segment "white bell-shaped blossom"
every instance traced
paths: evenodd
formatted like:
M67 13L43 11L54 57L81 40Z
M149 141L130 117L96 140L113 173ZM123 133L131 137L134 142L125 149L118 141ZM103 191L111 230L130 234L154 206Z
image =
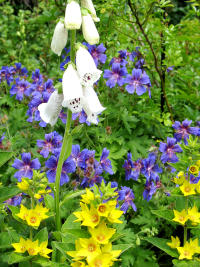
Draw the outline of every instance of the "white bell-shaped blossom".
M98 124L97 115L104 111L105 109L101 104L96 93L93 88L94 87L85 87L84 89L83 87L83 92L84 96L82 102L83 108L85 112L87 115L87 121L96 124Z
M68 107L72 112L73 113L77 113L81 111L82 110L82 106L83 90L80 82L80 78L77 72L72 64L70 63L65 71L63 75L62 82L63 91L64 99L62 103L62 104L64 107Z
M86 14L83 14L82 19L82 28L84 39L91 45L98 44L99 42L100 37L93 20L90 14L84 15Z
M101 20L97 17L96 12L96 11L93 4L92 0L81 0L81 7L84 8L88 9L91 13L91 15L92 17L95 22L99 22Z
M82 85L87 87L88 86L93 86L94 83L100 78L102 71L98 69L97 68L95 63L91 55L86 48L85 48L80 45L76 53L76 65L79 76L80 76Z
M54 32L51 44L51 50L56 54L59 56L60 56L62 51L66 45L67 43L68 36L68 32L65 28L64 23L63 23L60 21L59 21L56 26Z
M55 123L56 123L62 108L63 96L62 94L58 94L57 90L56 92L55 90L51 95L47 103L43 103L38 106L38 110L40 111L40 116L44 122L51 124L51 126L55 125Z
M65 27L70 30L79 29L80 29L82 21L81 12L79 4L74 0L69 0L67 6L66 5L65 18Z

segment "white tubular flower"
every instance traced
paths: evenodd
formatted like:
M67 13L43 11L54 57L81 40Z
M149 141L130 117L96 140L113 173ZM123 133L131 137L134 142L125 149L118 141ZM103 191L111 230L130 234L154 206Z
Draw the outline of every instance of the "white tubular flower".
M62 51L66 45L67 44L68 34L67 30L65 29L64 24L60 21L59 21L56 26L54 32L51 44L51 50L56 54L59 56L60 56Z
M62 104L64 107L68 107L72 112L73 113L77 113L81 111L82 109L82 104L83 90L81 85L79 76L77 72L74 68L72 64L69 64L63 75L62 82L63 91L64 99L62 103Z
M105 109L101 104L96 93L93 88L94 87L88 87L83 89L84 95L82 102L83 108L85 112L87 115L87 121L96 124L98 124L97 115L104 111Z
M88 9L91 13L91 15L93 19L95 22L99 22L101 20L97 17L96 13L92 0L81 0L81 7Z
M80 45L76 53L76 65L79 76L80 76L82 85L87 87L89 86L93 86L94 83L100 78L102 71L98 69L97 68L95 63L91 55L88 51L88 50L84 48Z
M57 121L58 118L62 108L63 95L58 93L57 91L54 91L51 95L47 103L43 103L38 106L38 110L40 111L40 116L44 122L51 124L51 126L54 126Z
M69 0L67 6L66 5L65 18L65 27L68 29L72 30L76 29L80 29L82 21L81 12L79 4L74 0Z
M90 14L87 14L82 16L82 28L84 39L91 45L98 44L99 42L100 37L93 20Z

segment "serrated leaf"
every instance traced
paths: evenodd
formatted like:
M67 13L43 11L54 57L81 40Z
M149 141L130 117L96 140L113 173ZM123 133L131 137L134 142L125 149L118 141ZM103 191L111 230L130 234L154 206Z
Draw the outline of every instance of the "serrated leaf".
M0 190L0 203L5 201L19 194L20 192L21 194L21 190L16 186L12 186L8 187L1 187Z
M0 167L4 165L8 160L12 158L13 154L13 152L8 152L0 151Z
M143 239L157 247L165 252L172 257L174 257L178 258L179 256L179 255L175 249L171 249L167 244L167 242L170 242L170 240L161 238L151 237L145 237L147 238L143 238Z
M172 210L151 210L152 213L157 216L167 220L170 221L172 221L173 217L174 219L174 214Z
M46 227L42 229L36 234L35 238L34 236L34 241L37 240L39 240L39 244L45 241L48 241L48 232Z
M189 260L191 261L187 262L189 261L185 261L181 260L182 261L175 259L172 261L174 265L174 267L189 267L187 266L192 267L198 267L200 266L200 262L196 261ZM188 264L189 263L189 266Z

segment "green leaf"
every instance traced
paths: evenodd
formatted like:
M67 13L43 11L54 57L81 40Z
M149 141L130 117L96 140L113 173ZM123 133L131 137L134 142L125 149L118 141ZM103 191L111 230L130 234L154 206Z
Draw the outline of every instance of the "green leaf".
M179 256L176 250L171 248L167 245L167 242L171 242L170 240L161 238L151 237L145 237L147 238L143 238L143 239L157 247L165 252L172 257L174 257L178 258Z
M66 260L67 256L66 252L69 251L73 251L75 249L73 244L68 243L64 243L53 241L52 244L52 248L55 252L56 249L59 250Z
M66 202L71 199L72 199L76 198L85 193L85 190L80 190L82 191L75 192L71 192L67 194L65 194L64 199L63 199L61 203L60 201L60 207Z
M10 252L12 253L8 253L1 255L0 260L1 261L9 263L7 264L12 264L21 262L25 262L28 261L34 257L35 256L23 256L20 254L16 254L18 253Z
M0 167L6 163L13 155L13 152L8 152L0 151Z
M172 210L151 210L152 213L157 216L167 220L170 221L172 221L173 217L174 219L174 214Z
M66 230L63 234L62 232L62 242L68 243L72 243L73 244L76 239L81 238L89 238L90 236L88 232L88 231L81 229L70 229Z
M85 124L81 124L77 126L71 131L71 135L74 135L80 132L84 125Z
M68 230L69 229L78 229L82 228L80 226L80 222L73 222L77 219L76 216L73 214L71 214L66 220L64 224L63 223L61 231L64 232Z
M180 260L182 261L175 259L172 261L174 265L174 267L189 267L187 266L192 267L198 267L200 266L200 262L198 261L196 261L192 260L194 261L189 260L191 261L186 261Z
M65 155L64 159L66 160L70 155L72 150L72 135L68 135L67 138L67 142Z
M54 198L50 195L45 195L44 198L45 203L46 207L52 211L55 211L55 205Z
M123 253L132 247L134 246L130 244L117 244L119 245L114 245L112 246L112 250L122 250L121 255Z
M1 187L0 190L0 203L3 202L8 199L13 197L21 192L21 190L16 186L12 186L8 187Z
M34 236L34 241L38 239L39 240L39 244L45 241L48 241L48 232L46 227L42 229L36 234L35 238Z

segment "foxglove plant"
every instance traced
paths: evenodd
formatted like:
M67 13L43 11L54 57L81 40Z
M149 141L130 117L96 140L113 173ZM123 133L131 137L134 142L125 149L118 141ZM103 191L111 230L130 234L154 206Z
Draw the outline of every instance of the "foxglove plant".
M93 20L91 16L88 12L84 10L84 12L82 18L82 28L84 39L91 45L98 44L99 42L100 37Z
M67 31L63 22L59 21L56 26L54 32L51 44L51 50L56 54L59 56L60 56L62 51L66 45L67 43L68 35L68 31Z
M79 5L77 1L73 0L68 0L68 3L66 7L65 16L65 27L70 30L80 29L82 21L81 14L80 6Z
M96 12L96 11L93 4L92 0L81 0L81 6L84 8L88 9L90 11L92 18L95 22L99 22L101 20L97 17Z

